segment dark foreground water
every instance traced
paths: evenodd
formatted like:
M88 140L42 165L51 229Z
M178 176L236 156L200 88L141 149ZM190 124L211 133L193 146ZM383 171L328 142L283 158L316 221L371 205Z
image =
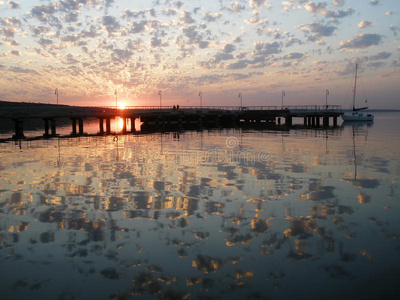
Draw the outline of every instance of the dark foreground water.
M341 126L337 129L319 130L262 131L233 129L196 132L54 139L0 144L0 299L107 299L111 298L164 299L379 299L398 298L400 291L400 117L399 113L377 113L374 125L361 124Z

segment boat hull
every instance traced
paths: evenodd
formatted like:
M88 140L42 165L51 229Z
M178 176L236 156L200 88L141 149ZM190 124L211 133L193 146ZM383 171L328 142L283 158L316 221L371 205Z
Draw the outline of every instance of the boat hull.
M342 117L343 121L350 122L361 122L372 121L374 120L374 116L372 115L356 114L352 114L354 115L342 115Z

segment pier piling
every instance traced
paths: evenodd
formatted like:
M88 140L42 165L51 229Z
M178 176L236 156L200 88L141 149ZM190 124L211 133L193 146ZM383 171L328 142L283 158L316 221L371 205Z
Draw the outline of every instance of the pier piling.
M83 135L83 118L79 118L81 117L77 118L71 118L72 122L72 130L71 135ZM78 124L78 132L77 129L77 122Z
M45 123L45 131L43 135L45 137L52 137L57 136L56 131L56 119L54 118L43 118L43 119ZM51 133L49 132L51 129Z
M23 131L23 120L21 119L13 119L13 120L15 127L15 134L11 137L14 139L24 139L25 137Z

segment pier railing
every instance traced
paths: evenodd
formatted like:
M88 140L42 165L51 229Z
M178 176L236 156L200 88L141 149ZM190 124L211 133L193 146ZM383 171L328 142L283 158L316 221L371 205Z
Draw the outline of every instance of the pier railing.
M112 115L134 113L170 112L174 110L173 106L127 106L123 108L118 108L114 106L94 107L64 106L66 107L46 107L42 108L36 107L3 107L0 111L0 117L6 118L25 117L37 118L50 116L53 117L92 116ZM330 113L343 113L343 108L339 105L320 106L314 105L303 105L301 106L180 106L179 110L175 107L176 111L185 111L194 113L198 112L213 111L229 112L252 111L267 111L279 113L301 114L314 113L321 113L325 112Z
M218 110L229 111L252 110L271 110L273 111L286 110L302 112L308 111L313 112L325 111L336 112L343 112L341 105L320 105L322 106L314 105L301 105L299 106L180 106L178 110ZM171 106L127 106L123 109L138 110L170 110L174 108ZM114 106L104 107L110 109L121 109Z
M341 105L330 105L326 106L326 105L321 106L313 105L307 105L303 106L288 106L287 109L292 113L300 112L304 113L313 112L324 112L339 113L343 113L343 109L342 109Z
M333 112L343 112L341 105L320 105L322 106L314 105L302 105L298 106L180 106L178 110L215 110L230 111L253 110L265 110L274 111L287 110L297 112L320 112L324 111ZM122 109L137 110L172 110L173 106L127 106ZM121 110L121 108L117 108L114 106L107 106L106 109L114 109Z

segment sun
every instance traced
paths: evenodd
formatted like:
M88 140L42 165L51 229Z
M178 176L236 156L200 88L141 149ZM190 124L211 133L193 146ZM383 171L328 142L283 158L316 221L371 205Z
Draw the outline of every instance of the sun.
M119 109L125 109L126 105L123 103L121 103L118 105Z

